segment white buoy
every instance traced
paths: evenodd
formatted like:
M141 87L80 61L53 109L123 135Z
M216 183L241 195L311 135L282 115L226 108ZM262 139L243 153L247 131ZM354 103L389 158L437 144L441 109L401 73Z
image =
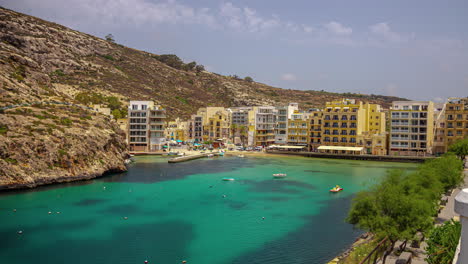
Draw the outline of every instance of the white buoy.
M127 220L128 218L129 217L124 217L124 220Z
M265 220L265 217L262 217L262 220Z
M62 212L57 212L55 213L60 214Z
M23 232L24 231L20 230L16 233L21 234L23 234Z
M52 214L51 210L50 212L49 210L48 214Z
M224 195L221 197L225 198L228 196Z
M18 210L14 209L13 208L13 212L16 212Z

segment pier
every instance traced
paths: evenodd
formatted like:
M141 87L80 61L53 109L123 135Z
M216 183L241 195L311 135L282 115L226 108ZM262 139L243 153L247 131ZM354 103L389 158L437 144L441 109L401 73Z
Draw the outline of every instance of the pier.
M210 156L208 155L220 156L219 152L213 152L211 153L204 153L191 155L183 156L179 156L168 160L168 163L177 163L192 160L201 158L206 157Z

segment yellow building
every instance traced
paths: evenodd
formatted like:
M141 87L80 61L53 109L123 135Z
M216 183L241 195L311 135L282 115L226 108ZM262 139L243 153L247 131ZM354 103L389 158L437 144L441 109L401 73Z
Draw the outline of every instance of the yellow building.
M309 138L310 136L309 145L309 151L311 151L315 152L319 149L317 148L322 145L322 127L323 111L319 109L314 109L310 111L309 112Z
M449 146L454 143L458 140L468 138L468 97L466 98L450 98L446 104L445 109L445 120L446 124L445 133L445 151L447 151Z
M249 146L263 146L265 147L274 144L275 140L276 114L276 108L272 106L256 106L252 107L252 111L249 111L249 120L248 143Z
M174 121L172 121L168 122L166 129L165 128L166 139L170 141L187 141L187 122L183 121L178 118Z
M231 116L230 112L223 107L207 107L205 108L201 108L198 110L197 115L202 116L203 124L203 141L214 141L220 139L227 142L229 140L231 127Z
M354 154L359 153L363 154L386 155L386 149L385 114L380 105L360 102L357 102L353 99L345 99L340 101L327 102L323 112L323 116L321 134L322 147L320 149L324 152L328 152L338 154L350 153Z
M287 144L297 146L308 146L310 136L309 132L310 132L309 113L302 113L297 110L292 113L290 120L288 118L288 129L287 136L288 134Z

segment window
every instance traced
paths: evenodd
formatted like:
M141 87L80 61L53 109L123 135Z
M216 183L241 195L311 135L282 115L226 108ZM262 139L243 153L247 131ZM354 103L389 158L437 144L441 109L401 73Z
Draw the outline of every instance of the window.
M132 105L132 110L137 110L138 109L138 105Z
M142 105L142 110L147 110L147 105Z

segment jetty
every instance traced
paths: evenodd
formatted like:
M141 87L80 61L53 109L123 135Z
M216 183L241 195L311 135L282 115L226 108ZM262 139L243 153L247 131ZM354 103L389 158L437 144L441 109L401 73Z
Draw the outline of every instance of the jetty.
M183 156L179 156L168 160L168 163L177 163L192 160L210 156L211 155L216 156L220 156L220 153L218 152L211 152L209 153L204 153L191 155Z

